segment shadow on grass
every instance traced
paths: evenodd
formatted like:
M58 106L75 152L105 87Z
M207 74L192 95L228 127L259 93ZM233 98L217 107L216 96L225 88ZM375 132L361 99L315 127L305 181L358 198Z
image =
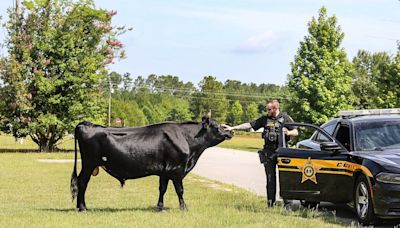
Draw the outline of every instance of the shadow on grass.
M159 210L154 206L151 206L147 207L143 207L123 208L108 208L110 207L102 208L88 208L88 210L84 213L99 212L104 212L115 213L129 211L133 212L134 211L152 212L156 212L159 213ZM42 211L53 212L60 212L65 213L74 212L78 212L77 209L73 208L45 208L41 209L38 209ZM170 210L168 209L170 208L166 207L166 211Z
M260 207L260 203L255 202L253 203L249 202L249 204L236 204L235 203L234 208L239 211L244 211L258 213L265 213L267 211L266 207ZM264 205L266 205L265 202Z

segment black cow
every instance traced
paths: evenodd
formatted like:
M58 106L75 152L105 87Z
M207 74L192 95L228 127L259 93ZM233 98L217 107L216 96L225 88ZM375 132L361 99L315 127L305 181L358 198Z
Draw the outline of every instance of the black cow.
M231 132L225 130L216 122L204 116L202 123L192 122L177 123L173 122L168 122L141 127L131 128L109 128L97 125L87 122L83 122L77 125L75 129L75 162L71 180L71 191L73 199L77 196L77 207L79 211L86 211L85 196L85 192L92 173L99 165L112 176L119 180L123 186L125 180L145 177L151 175L159 175L159 197L157 207L160 211L164 210L163 197L166 191L169 180L172 180L179 199L179 205L181 210L187 209L183 198L183 179L193 168L204 150L208 148L216 145L232 137ZM82 168L78 177L76 165L77 160L77 142L78 140L81 156Z

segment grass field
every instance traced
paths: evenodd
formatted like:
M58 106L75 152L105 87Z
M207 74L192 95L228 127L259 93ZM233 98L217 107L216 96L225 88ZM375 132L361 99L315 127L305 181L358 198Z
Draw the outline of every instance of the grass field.
M101 170L99 175L92 178L88 186L86 202L89 210L85 213L79 213L74 210L76 202L72 203L69 188L69 184L73 163L41 163L37 159L73 159L73 153L0 153L0 179L2 183L0 187L0 227L297 227L338 227L342 225L333 215L304 209L289 212L280 207L269 209L265 208L265 199L238 188L202 178L189 174L184 181L185 192L184 196L189 209L188 213L178 210L178 201L171 183L165 197L166 213L156 212L155 207L158 196L158 178L150 177L127 181L123 190L119 186L119 182Z
M222 143L218 145L220 147L234 149L248 151L255 152L261 149L262 149L264 141L258 133L253 133L255 134L243 135L238 135L234 136L231 140L227 140Z
M7 135L3 134L1 135L0 136L0 151L6 151L4 152L11 151L37 151L38 149L38 145L33 142L29 136L24 139L21 141L14 140L16 139L10 135ZM73 137L71 136L66 136L58 143L58 148L62 150L73 150L74 148L74 144Z

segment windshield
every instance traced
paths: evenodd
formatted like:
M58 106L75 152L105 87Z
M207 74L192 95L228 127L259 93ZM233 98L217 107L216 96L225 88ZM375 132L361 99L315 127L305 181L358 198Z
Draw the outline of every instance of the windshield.
M389 121L375 122L371 123L371 122L362 123L356 127L355 134L356 150L360 151L373 150L397 149L400 149L400 120L395 121Z

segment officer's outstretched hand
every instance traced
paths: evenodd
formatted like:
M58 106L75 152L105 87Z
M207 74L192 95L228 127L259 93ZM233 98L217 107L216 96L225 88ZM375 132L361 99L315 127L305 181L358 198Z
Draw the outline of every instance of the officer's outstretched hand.
M228 131L232 131L233 129L234 128L230 126L225 124L221 124L221 126L222 126L224 130Z

